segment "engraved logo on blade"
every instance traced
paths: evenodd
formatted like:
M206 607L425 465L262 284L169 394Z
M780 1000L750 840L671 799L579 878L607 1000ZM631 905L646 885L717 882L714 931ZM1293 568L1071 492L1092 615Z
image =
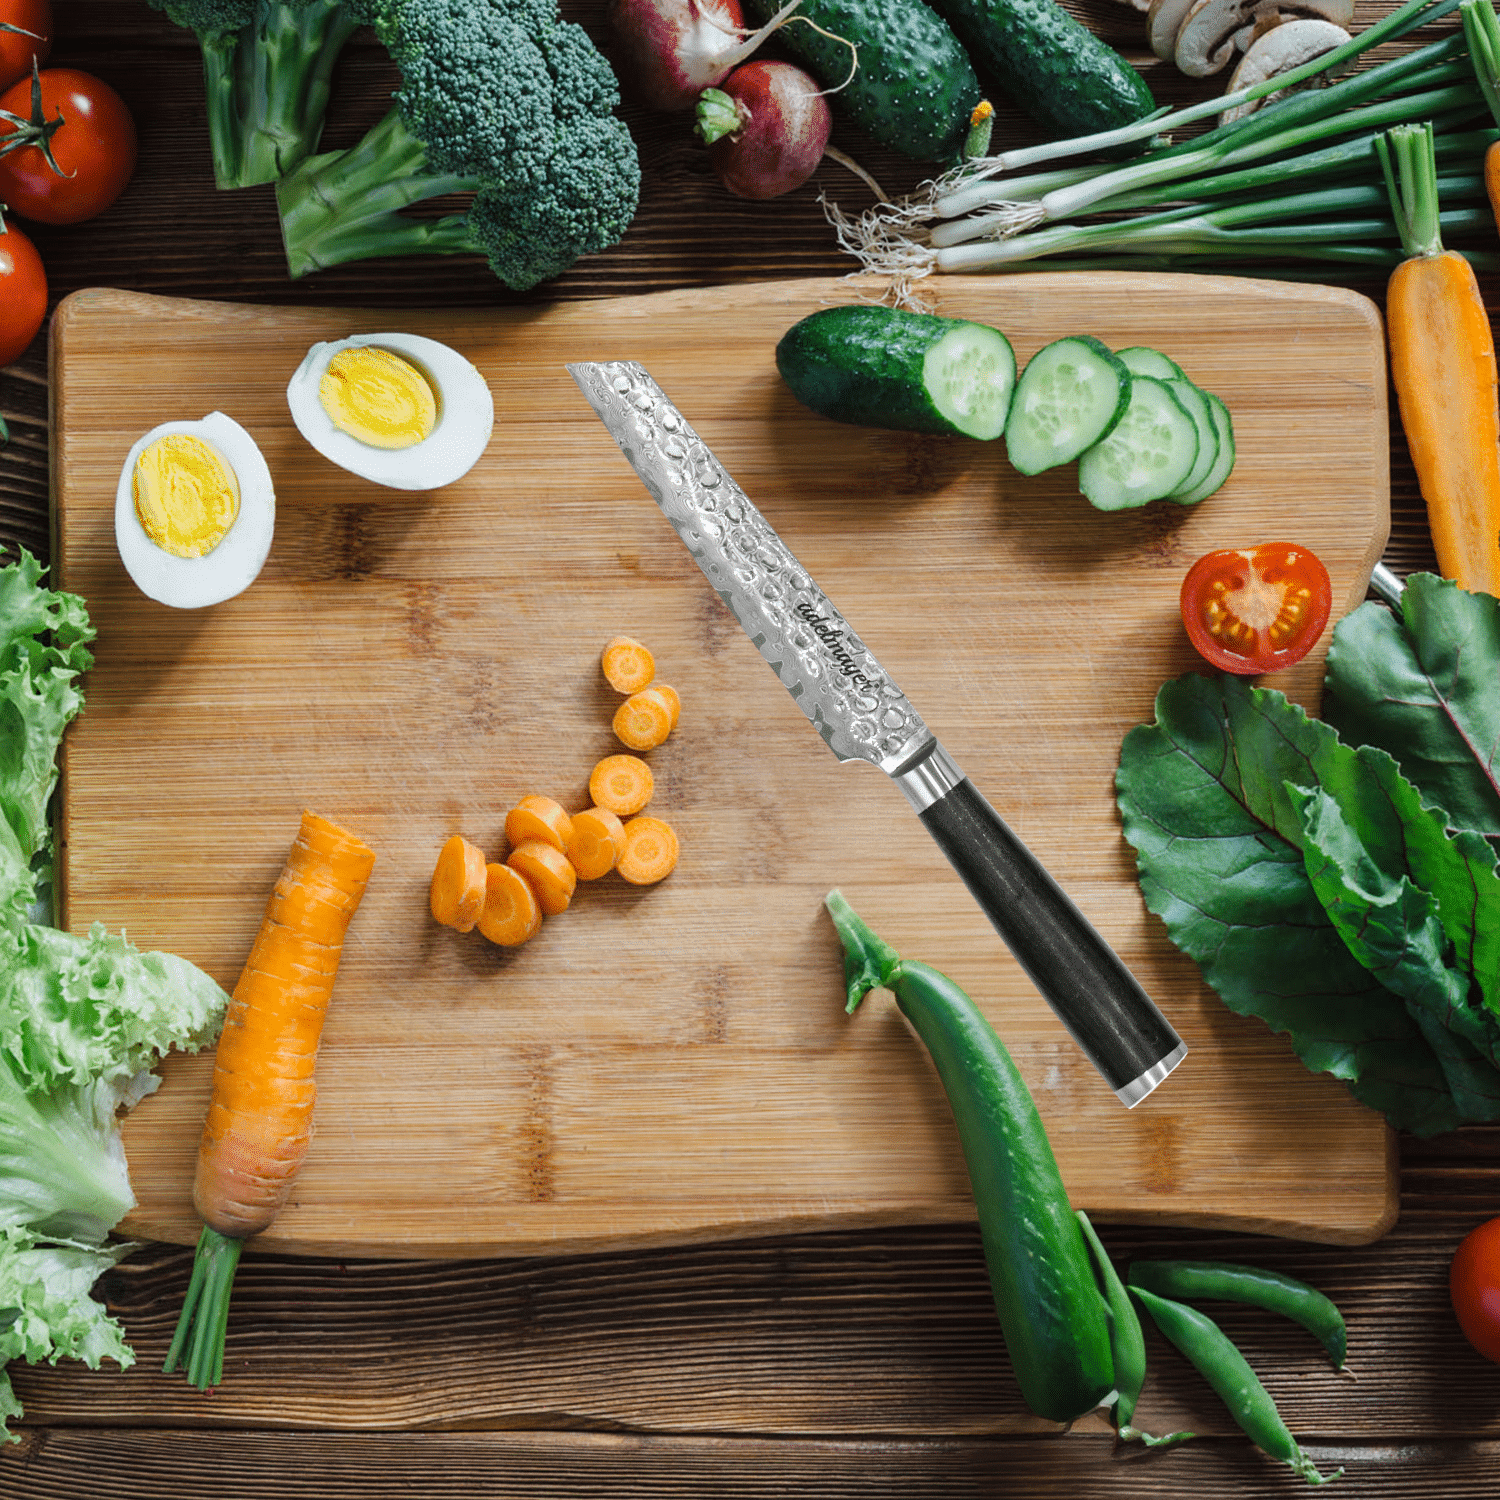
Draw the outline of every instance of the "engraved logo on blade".
M928 734L922 719L737 484L640 365L631 361L568 367L643 482L725 604L837 757L887 764Z

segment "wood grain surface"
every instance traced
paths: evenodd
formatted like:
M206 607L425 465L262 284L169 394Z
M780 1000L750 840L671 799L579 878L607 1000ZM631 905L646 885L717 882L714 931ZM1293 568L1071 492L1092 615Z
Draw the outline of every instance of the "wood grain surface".
M811 1489L827 1495L1249 1500L1306 1494L1303 1482L1256 1451L1185 1362L1152 1336L1142 1420L1157 1431L1192 1426L1199 1439L1160 1454L1116 1448L1095 1424L1064 1435L1027 1415L999 1342L973 1223L795 1233L729 1242L497 1260L339 1260L246 1250L229 1331L229 1379L209 1396L160 1371L192 1257L178 1246L145 1244L98 1285L139 1356L131 1370L10 1366L25 1413L18 1444L0 1450L0 1493L10 1500L71 1500L104 1492L131 1500L361 1500L378 1495L774 1499ZM195 42L140 0L57 0L57 61L98 72L123 92L140 128L140 166L124 197L95 223L67 228L25 225L45 257L54 305L75 289L108 287L253 304L384 309L525 306L846 271L817 201L822 188L853 208L849 175L831 165L790 198L754 205L721 192L683 121L647 112L625 82L626 113L646 170L641 212L623 244L525 298L504 294L477 260L364 262L292 284L281 262L270 192L216 193L208 166ZM1232 1328L1296 1433L1323 1467L1346 1470L1331 1493L1349 1500L1476 1500L1500 1491L1500 1372L1466 1345L1447 1306L1447 1263L1465 1231L1500 1211L1500 1127L1472 1127L1429 1141L1400 1136L1400 1219L1378 1242L1348 1247L1159 1225L1104 1225L1114 1258L1207 1254L1294 1273L1325 1289L1346 1313L1357 1379L1334 1378L1298 1328L1238 1313ZM0 539L49 557L46 335L0 377L0 405L13 437L0 456ZM1188 81L1148 54L1139 13L1112 0L1063 0L1142 69L1162 102L1209 96L1218 80ZM392 76L380 49L361 38L342 63L326 143L347 144L382 111ZM1391 412L1391 565L1402 574L1434 563L1402 430ZM899 193L926 175L838 121L834 138ZM564 11L608 43L603 0L563 0ZM1386 12L1386 0L1358 0L1356 27ZM1480 277L1491 316L1500 308L1500 277ZM1002 108L1000 130L1026 139L1026 123ZM1381 282L1330 277L1381 300Z
M87 290L58 310L52 337L56 578L88 600L99 635L86 712L69 733L62 763L62 920L106 925L193 960L232 987L302 806L352 827L377 851L377 870L347 944L320 1062L315 1141L288 1207L261 1239L268 1247L340 1254L519 1252L764 1233L785 1227L944 1221L973 1213L961 1155L935 1075L887 1002L843 1017L840 950L820 898L838 886L900 952L933 955L987 1010L1034 1090L1075 1202L1103 1218L1222 1224L1348 1242L1388 1229L1396 1193L1386 1127L1331 1078L1312 1076L1264 1025L1228 1014L1145 912L1114 804L1113 774L1123 733L1150 716L1157 686L1195 663L1176 616L1181 573L1202 551L1282 536L1312 547L1331 569L1339 614L1361 598L1388 531L1383 342L1378 310L1354 292L1230 278L1042 275L945 281L941 308L1006 328L1022 361L1052 337L1088 331L1121 348L1177 319L1167 352L1234 413L1238 457L1229 483L1206 503L1101 514L1080 497L1072 467L1025 479L994 445L843 427L800 408L775 372L774 342L801 315L855 294L840 280L809 279L486 314L408 313L397 330L444 340L486 375L499 415L495 438L468 477L419 497L356 479L312 451L291 422L285 383L313 341L381 331L388 313L238 307ZM641 359L905 689L956 757L1121 953L1189 1043L1189 1061L1141 1107L1127 1112L1070 1041L895 789L865 765L834 762L702 577L564 368L569 359ZM456 831L503 858L505 811L529 791L586 807L589 768L617 745L599 649L621 631L647 641L685 704L677 731L649 757L659 786L649 809L679 830L683 862L660 888L593 882L520 951L435 925L425 894L437 849ZM172 611L132 585L114 547L114 481L141 431L216 409L256 437L277 487L277 534L266 569L246 592L210 610ZM162 1089L130 1114L126 1142L139 1203L123 1232L192 1243L191 1171L212 1067L207 1054L170 1062ZM1322 650L1281 684L1315 701ZM1329 1157L1343 1163L1334 1185L1310 1170Z

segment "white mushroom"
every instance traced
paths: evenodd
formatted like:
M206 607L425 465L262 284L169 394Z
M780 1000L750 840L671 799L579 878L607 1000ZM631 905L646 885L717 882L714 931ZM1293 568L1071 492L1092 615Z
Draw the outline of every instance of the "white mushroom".
M1243 56L1225 91L1232 94L1292 70L1332 50L1350 39L1350 33L1342 27L1326 20L1307 17L1284 22L1261 35ZM1220 113L1219 124L1228 124L1244 117L1281 94L1273 93L1260 100L1241 105Z
M1190 77L1205 77L1221 71L1235 54L1235 34L1248 24L1253 24L1258 5L1244 0L1196 0L1176 33L1173 56L1178 69Z
M1177 36L1183 23L1197 0L1149 0L1147 16L1147 38L1153 53L1162 60L1169 61L1174 57Z

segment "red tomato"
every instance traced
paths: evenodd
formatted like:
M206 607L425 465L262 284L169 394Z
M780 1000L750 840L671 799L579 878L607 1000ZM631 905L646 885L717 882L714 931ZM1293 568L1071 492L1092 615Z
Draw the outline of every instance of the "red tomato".
M1226 671L1241 675L1260 674L1291 666L1305 656L1320 637L1331 612L1331 584L1325 567L1312 552L1292 544L1272 543L1245 550L1220 550L1205 555L1192 566L1181 589L1181 614L1192 644L1207 661Z
M31 78L15 83L0 96L0 109L31 122L23 129L45 131L56 170L38 144L27 144L0 156L0 200L23 217L50 224L73 224L98 215L117 198L132 175L136 161L137 137L132 117L118 93L106 83L82 71L58 67L40 72L41 108L34 109ZM0 129L0 146L22 126Z
M1450 1266L1450 1294L1453 1307L1462 1331L1476 1350L1490 1360L1500 1363L1500 1218L1494 1218L1480 1225L1468 1234L1458 1247Z
M45 62L51 49L52 18L49 0L0 0L0 90L31 74L34 55L38 64Z
M0 367L14 363L29 346L40 328L46 314L48 291L43 264L32 242L13 226L7 225L0 237Z

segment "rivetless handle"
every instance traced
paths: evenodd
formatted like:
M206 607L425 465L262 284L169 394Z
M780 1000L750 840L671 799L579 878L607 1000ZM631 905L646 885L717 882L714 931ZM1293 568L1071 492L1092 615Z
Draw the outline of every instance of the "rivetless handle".
M1147 1096L1186 1055L1186 1045L1114 951L965 776L919 812L922 821L1036 987L1127 1108Z

